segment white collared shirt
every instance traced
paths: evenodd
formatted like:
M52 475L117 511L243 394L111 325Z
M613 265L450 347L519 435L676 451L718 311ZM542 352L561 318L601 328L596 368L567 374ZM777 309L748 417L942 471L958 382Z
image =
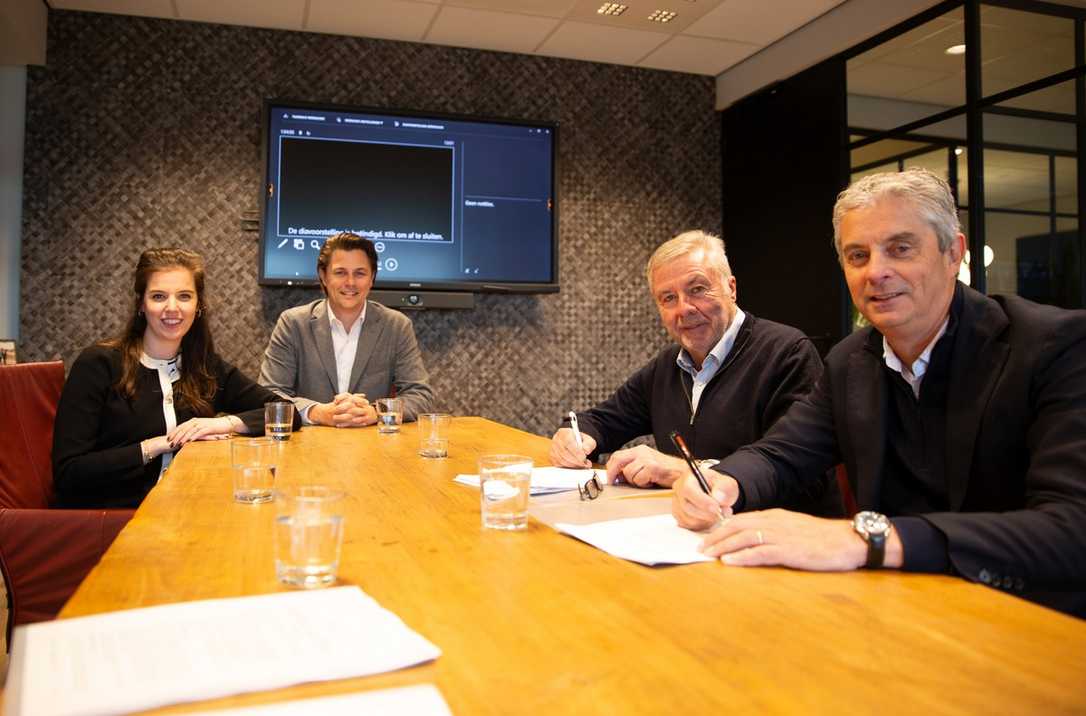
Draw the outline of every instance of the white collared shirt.
M679 367L690 375L693 381L692 392L690 401L692 414L696 413L703 390L712 379L726 359L734 344L740 329L745 319L745 314L737 305L735 314L728 328L722 337L705 358L700 370L695 369L693 360L683 348L675 359Z
M179 354L170 359L156 359L141 351L140 363L145 367L156 371L158 377L163 398L163 412L167 434L175 428L177 424L172 384L180 379L181 358ZM166 452L161 455L161 466L158 478L160 479L173 458L173 452Z
M364 303L360 315L349 329L336 317L330 305L326 306L330 327L337 373L337 393L346 393L350 387L350 379L356 355L362 325L366 315L366 304Z
M330 328L337 375L337 394L347 392L350 386L350 378L355 360L362 325L366 315L366 304L364 303L359 317L348 330L338 318L337 319L326 299L326 307ZM304 425L314 425L307 415L314 404L310 404L304 410L300 411L300 416Z
M934 347L940 338L945 334L949 320L949 314L935 336L929 343L911 366L905 366L901 360L892 349L885 336L883 336L884 360L885 364L892 370L899 373L910 386L916 398L919 398L920 387L930 362L930 357Z

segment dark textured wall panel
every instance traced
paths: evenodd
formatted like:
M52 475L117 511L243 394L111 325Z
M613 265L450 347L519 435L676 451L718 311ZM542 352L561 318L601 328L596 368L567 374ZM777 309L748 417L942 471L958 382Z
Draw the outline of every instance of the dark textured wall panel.
M185 245L208 259L214 333L220 353L255 377L270 329L281 310L316 297L318 292L257 286L257 234L240 231L241 214L256 207L260 178L260 111L265 97L560 121L560 293L540 296L480 296L473 311L429 311L411 314L441 407L457 414L478 414L542 434L550 434L563 412L599 401L666 342L645 286L642 267L654 246L687 227L720 231L719 121L713 110L712 78L573 61L376 40L69 12L50 12L48 66L29 69L22 272L21 359L63 358L70 362L81 348L119 329L129 307L130 274L138 253L148 246Z

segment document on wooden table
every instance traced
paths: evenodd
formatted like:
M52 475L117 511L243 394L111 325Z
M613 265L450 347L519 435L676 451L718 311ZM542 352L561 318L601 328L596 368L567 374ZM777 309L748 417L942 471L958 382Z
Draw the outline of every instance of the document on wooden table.
M530 486L530 495L541 495L576 490L579 485L583 485L592 478L594 470L588 469L575 469L550 466L533 468ZM461 474L454 477L454 482L478 488L480 483L479 476L475 474Z
M451 716L451 712L438 689L434 685L426 684L407 687L369 691L335 696L298 700L248 707L202 712L207 715L222 716L305 716L310 714L324 716L356 716L360 714L380 714L384 716Z
M355 586L322 590L172 604L21 626L15 632L4 706L6 714L32 716L113 714L310 682L364 676L403 668L438 658L440 650Z
M698 547L705 535L679 527L671 514L661 514L644 517L628 518L584 524L555 523L555 529L621 558L647 565L670 564L684 564L714 560L698 552Z

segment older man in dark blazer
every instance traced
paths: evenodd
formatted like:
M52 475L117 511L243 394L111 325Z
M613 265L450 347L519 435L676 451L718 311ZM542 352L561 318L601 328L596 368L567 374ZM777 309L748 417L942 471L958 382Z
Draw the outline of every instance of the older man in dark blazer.
M405 421L432 409L433 395L410 320L403 314L367 300L377 269L377 254L371 241L353 234L341 233L325 241L318 258L318 276L326 298L283 311L274 329L261 366L259 383L293 400L305 424L354 427L374 424L378 419L372 401L395 394L403 401Z
M1086 313L1039 305L1014 296L987 297L955 281L965 248L949 186L930 171L912 170L864 177L840 195L834 213L835 242L854 304L872 325L846 338L830 352L822 378L808 397L794 405L765 438L728 456L712 472L712 496L706 495L687 477L677 485L673 507L681 525L703 529L736 512L706 537L702 550L732 565L780 565L809 570L847 570L865 566L954 574L1086 617ZM782 510L769 510L823 468L843 460L861 511L852 522L824 520Z

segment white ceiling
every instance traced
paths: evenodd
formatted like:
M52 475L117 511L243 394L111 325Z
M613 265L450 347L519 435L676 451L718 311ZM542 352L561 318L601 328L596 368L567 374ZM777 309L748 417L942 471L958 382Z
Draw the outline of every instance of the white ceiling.
M715 76L837 6L846 0L623 0L627 8L619 17L598 14L602 0L259 0L45 0L53 8L378 38L549 56ZM666 25L647 19L657 9L677 13Z
M848 61L850 125L867 127L879 113L885 120L884 129L965 104L964 55L947 55L946 48L964 43L964 15L959 7ZM982 95L989 95L1075 67L1074 24L1071 19L981 5L981 59ZM1047 156L985 148L984 155L985 206L1048 211L1050 180ZM985 140L1032 146L1075 150L1074 137L1068 147L1065 135L1070 127L1040 120L984 116ZM1003 106L1075 115L1075 89L1073 80L1003 102ZM852 166L862 166L929 145L925 142L890 138L851 151ZM1055 195L1059 211L1077 212L1076 161L1072 158L1058 157L1055 162ZM965 139L964 116L917 130L925 134ZM906 160L906 166L921 165L945 174L947 159L945 148ZM965 155L959 157L959 195L963 204L968 202ZM1001 217L989 226L989 243L999 233ZM1086 7L1086 0L1064 0L1061 4ZM1013 241L1009 240L1004 256L1013 257ZM1036 229L1013 228L1013 232L1036 233ZM885 164L863 173L885 170Z
M850 60L848 64L848 89L850 94L895 99L946 107L965 104L964 55L947 55L945 49L964 43L964 21L962 9L958 8ZM981 16L982 94L989 95L1074 67L1074 25L1071 19L982 5ZM1010 106L1073 114L1075 110L1073 81L1005 103ZM1061 4L1086 7L1086 0L1063 0Z

